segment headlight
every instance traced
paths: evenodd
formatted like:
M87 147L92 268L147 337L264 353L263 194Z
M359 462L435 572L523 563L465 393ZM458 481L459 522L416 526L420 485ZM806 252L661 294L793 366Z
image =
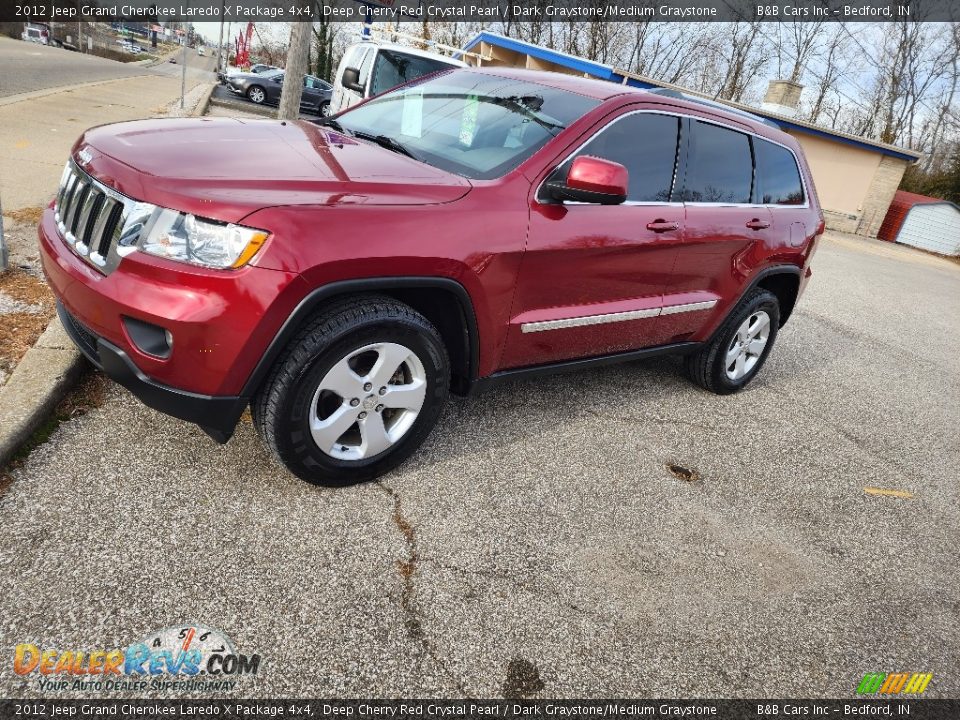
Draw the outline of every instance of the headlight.
M144 252L170 259L213 268L238 268L250 261L268 237L266 232L232 224L221 224L198 219L193 215L167 209L157 208L154 212L155 216L145 233L140 238L137 248Z

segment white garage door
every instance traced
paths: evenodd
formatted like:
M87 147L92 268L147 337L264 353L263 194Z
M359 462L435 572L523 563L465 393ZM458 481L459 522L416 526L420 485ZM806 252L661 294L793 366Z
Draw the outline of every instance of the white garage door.
M960 209L949 203L939 204L916 205L909 211L897 238L898 242L946 255L960 255Z

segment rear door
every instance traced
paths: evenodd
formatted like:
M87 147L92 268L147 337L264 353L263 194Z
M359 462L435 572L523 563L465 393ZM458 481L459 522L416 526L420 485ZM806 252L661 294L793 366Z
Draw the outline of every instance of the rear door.
M771 210L758 201L759 189L755 181L752 136L748 133L705 119L689 117L684 119L687 139L679 195L685 205L687 224L675 267L664 288L664 311L661 319L666 342L678 342L698 338L697 333L735 298L749 271L751 249L774 241Z
M302 109L307 109L313 111L319 110L320 103L326 101L326 86L320 79L307 74L304 78L304 87L301 102Z
M502 367L516 367L611 354L659 344L658 318L664 284L673 266L684 229L684 205L673 197L681 119L674 115L634 110L604 123L582 147L560 163L562 170L578 155L597 156L623 164L629 172L628 201L620 206L572 203L556 204L536 196L532 199L528 243L521 263L510 327Z

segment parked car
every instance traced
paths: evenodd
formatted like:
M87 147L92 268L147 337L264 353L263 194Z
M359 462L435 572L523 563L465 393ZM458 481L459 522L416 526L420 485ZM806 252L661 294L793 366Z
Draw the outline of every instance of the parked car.
M338 485L375 478L412 455L436 423L450 391L464 394L505 381L670 353L683 355L693 382L720 395L741 390L759 372L811 275L811 260L824 225L809 169L795 139L745 113L580 77L499 68L449 71L414 82L327 120L244 123L226 118L144 120L90 128L74 144L56 199L43 214L39 229L40 255L65 328L89 360L153 408L193 422L224 443L249 404L256 429L274 454L297 476L313 482ZM538 392L528 385L517 396Z
M203 47L201 46L202 47L197 47L197 52L198 56L205 56L205 52Z
M382 93L402 84L431 73L456 67L467 67L461 60L403 46L370 41L363 41L348 48L342 59L333 82L334 90L329 108L330 114L335 114L365 99Z
M248 72L255 74L262 74L282 69L275 66L263 64L253 64ZM226 83L228 77L235 75L244 73L245 71L235 67L231 67L224 71L218 72L218 80L222 83Z
M234 93L245 97L255 104L279 104L285 75L284 71L274 70L260 73L241 73L227 77L227 87ZM303 88L301 100L301 111L325 115L329 105L332 89L330 84L310 74L303 77Z

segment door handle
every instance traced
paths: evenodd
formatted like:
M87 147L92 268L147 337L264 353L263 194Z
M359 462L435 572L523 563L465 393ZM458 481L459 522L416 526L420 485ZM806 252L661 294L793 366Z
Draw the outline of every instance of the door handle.
M758 230L765 229L770 227L770 222L755 218L745 223L746 227L753 230Z
M676 230L679 228L679 222L675 221L666 221L662 219L658 219L646 224L647 229L653 232L658 233Z

